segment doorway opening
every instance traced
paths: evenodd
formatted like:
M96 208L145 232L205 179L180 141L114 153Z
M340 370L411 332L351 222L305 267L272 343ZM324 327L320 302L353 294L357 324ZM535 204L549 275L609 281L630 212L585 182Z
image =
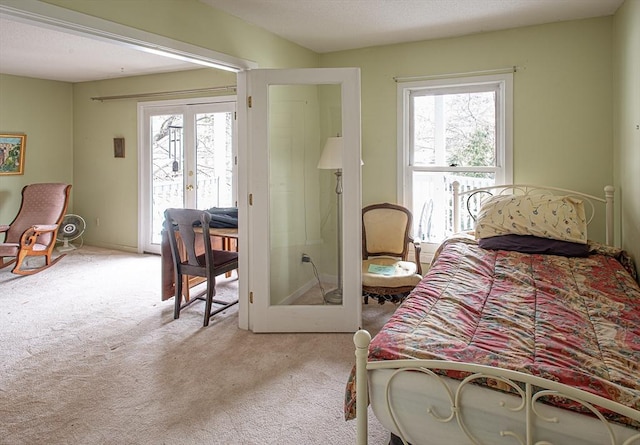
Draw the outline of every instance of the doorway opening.
M139 174L141 181L141 209L140 230L143 252L160 253L162 227L165 208L191 208L202 209L237 207L237 138L235 97L226 96L215 98L140 103L138 107L139 135L142 159Z

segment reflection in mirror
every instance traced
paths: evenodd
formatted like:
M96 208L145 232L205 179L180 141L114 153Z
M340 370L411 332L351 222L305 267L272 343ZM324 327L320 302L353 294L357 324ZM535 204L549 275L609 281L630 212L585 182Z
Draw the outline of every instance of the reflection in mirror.
M269 165L270 287L270 305L309 305L342 304L336 293L341 291L339 244L339 196L336 192L336 179L340 178L341 170L333 165L327 169L319 165L324 146L342 132L341 84L326 85L273 85L269 87Z
M328 292L324 293L324 302L328 304L342 304L343 291L342 270L342 264L340 252L342 251L342 195L343 191L342 182L342 164L343 142L342 137L337 136L327 138L318 165L318 169L329 170L333 170L336 180L335 192L336 196L336 219L337 261L337 277L336 288Z

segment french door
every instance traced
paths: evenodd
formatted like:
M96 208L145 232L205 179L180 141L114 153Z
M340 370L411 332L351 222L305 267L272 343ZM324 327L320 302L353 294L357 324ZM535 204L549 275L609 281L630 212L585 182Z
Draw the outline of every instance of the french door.
M237 182L236 167L236 128L235 97L204 101L172 101L145 103L139 105L141 161L140 166L140 216L139 237L140 251L160 254L161 233L165 208L191 208L206 209L214 207L233 207L237 206L236 191Z
M241 189L247 196L240 199L240 269L249 271L241 274L240 326L256 332L354 332L361 324L361 294L360 89L360 74L357 68L331 69L253 70L239 74L239 97L247 96L246 118L241 121L247 125L240 133L248 138L241 145ZM338 136L342 139L340 166L325 170L319 162L324 147ZM343 296L335 298L337 288Z

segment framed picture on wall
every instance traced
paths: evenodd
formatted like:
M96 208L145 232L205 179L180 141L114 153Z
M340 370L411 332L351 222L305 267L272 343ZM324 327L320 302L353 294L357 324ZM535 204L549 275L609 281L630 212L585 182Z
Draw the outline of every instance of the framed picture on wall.
M26 135L22 134L0 134L0 175L20 175L24 173L24 155L26 143Z

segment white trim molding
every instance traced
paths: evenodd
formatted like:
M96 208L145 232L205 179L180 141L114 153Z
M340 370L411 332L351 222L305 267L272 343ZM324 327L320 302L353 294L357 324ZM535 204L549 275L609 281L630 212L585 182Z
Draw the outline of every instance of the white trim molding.
M165 37L113 22L49 4L36 0L0 0L0 17L49 28L119 45L200 65L227 71L236 72L257 67L257 63L235 57L222 53Z

